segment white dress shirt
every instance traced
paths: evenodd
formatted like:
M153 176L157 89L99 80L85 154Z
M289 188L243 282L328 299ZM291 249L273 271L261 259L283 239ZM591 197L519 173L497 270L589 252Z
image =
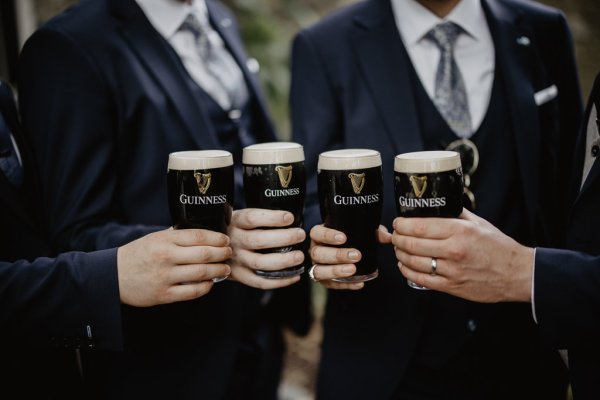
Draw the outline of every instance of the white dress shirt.
M176 0L136 0L148 19L156 30L168 41L180 57L186 69L194 81L206 92L225 110L229 110L232 106L231 101L224 89L213 77L200 59L200 55L196 46L195 37L191 31L179 29L189 14L193 14L200 21L204 22L208 21L208 13L205 0L193 0L190 4ZM210 39L213 46L225 47L224 42L216 31L212 31ZM241 69L239 71L240 80L244 82Z
M493 40L481 5L479 0L461 0L453 10L442 20L415 0L391 0L392 9L401 38L413 65L427 94L433 99L435 90L435 77L440 57L440 50L436 45L423 37L435 26L446 21L450 21L460 26L466 33L458 36L454 50L454 57L458 67L461 72L467 94L473 130L477 130L483 121L489 105L493 83L495 66L495 53Z

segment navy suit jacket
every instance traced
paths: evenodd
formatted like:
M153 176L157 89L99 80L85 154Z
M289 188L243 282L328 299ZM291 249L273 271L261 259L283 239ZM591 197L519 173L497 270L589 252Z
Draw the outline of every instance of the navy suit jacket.
M538 248L536 252L534 295L536 315L543 338L555 347L568 350L569 369L574 399L597 399L600 392L600 385L597 378L600 372L600 347L597 342L600 332L600 236L596 230L600 223L600 214L597 209L600 199L600 164L596 160L582 187L581 182L585 152L590 150L586 146L586 123L582 128L578 145L572 185L575 200L571 208L566 234L566 250ZM592 105L600 110L600 75L596 80L589 98L585 121L588 121Z
M2 341L0 348L0 366L5 393L18 393L25 398L52 398L56 395L62 398L76 393L80 380L74 352L68 350L78 348L112 350L122 350L122 336L116 262L116 248L92 253L65 253L56 258L44 258L48 253L48 247L36 217L41 205L28 191L29 183L35 181L34 171L29 168L29 154L21 139L19 119L12 92L6 84L0 83L0 111L17 142L25 169L23 183L18 189L0 172L0 281L0 337Z
M408 57L403 57L403 49L389 0L367 0L345 7L297 34L293 47L291 103L294 140L305 146L307 168L314 173L309 181L306 220L309 226L320 223L315 173L319 153L336 148L371 148L380 151L383 160L384 200L382 223L390 229L396 213L393 190L393 159L396 154L424 149L409 71ZM523 186L526 227L533 241L557 243L567 198L564 188L555 182L568 182L572 153L582 108L570 33L562 13L533 2L514 0L482 0L483 6L496 48L496 65L501 72L509 100L509 117L516 145L517 159L506 161L518 163ZM379 278L368 282L360 292L329 291L324 324L324 335L317 393L321 398L372 399L389 399L404 375L425 328L427 309L426 294L410 289L399 272L393 250L388 246L380 251ZM481 321L465 321L465 334L481 338L482 350L501 355L506 362L480 368L472 366L471 382L484 386L490 376L502 377L507 371L516 371L512 365L525 365L518 357L536 346L536 332L527 310L521 309L524 322L507 313L505 325L498 320L487 326ZM534 93L555 84L559 93L556 98L540 106L534 102ZM500 378L488 388L490 393L516 393L515 388ZM503 313L499 307L491 306L481 314ZM524 378L530 390L535 390L535 379ZM530 38L528 45L522 45L521 37Z
M40 28L26 43L20 57L19 78L20 101L24 130L40 170L39 199L45 206L44 220L52 243L58 249L94 250L116 246L171 224L167 203L166 177L168 154L175 151L220 148L219 140L207 114L206 105L197 99L187 81L184 66L170 45L152 26L134 0L85 0ZM245 324L256 323L256 299L262 292L226 280L214 286L209 294L194 301L145 309L124 308L125 353L106 354L107 364L100 363L99 374L108 374L106 389L115 391L114 396L167 395L182 398L202 393L208 398L221 398L232 375ZM240 66L249 88L256 138L260 142L276 140L274 129L268 116L256 75L248 70L242 44L233 15L218 1L207 0L211 20ZM277 326L287 322L296 332L306 332L310 321L307 285L295 285L289 288L277 290L266 311L267 319Z

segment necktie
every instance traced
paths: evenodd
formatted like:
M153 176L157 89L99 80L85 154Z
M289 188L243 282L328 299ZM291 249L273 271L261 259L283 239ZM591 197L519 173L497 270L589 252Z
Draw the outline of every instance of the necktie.
M205 18L198 18L193 14L189 14L181 27L182 30L189 30L194 36L196 40L196 46L200 55L200 59L206 70L216 83L216 87L226 96L228 105L230 109L238 109L243 107L247 101L248 97L248 93L242 72L230 53L225 47L217 32L211 27L209 21Z
M18 187L21 185L23 178L23 172L17 154L16 149L11 138L11 134L9 129L5 122L4 118L0 112L0 170L5 176L14 186Z
M440 50L440 60L437 70L435 80L435 92L433 100L437 108L450 127L459 137L466 138L472 134L472 129L467 96L463 79L455 61L453 54L454 46L457 38L463 30L457 25L449 21L437 25L425 35L425 39L429 40L435 44Z

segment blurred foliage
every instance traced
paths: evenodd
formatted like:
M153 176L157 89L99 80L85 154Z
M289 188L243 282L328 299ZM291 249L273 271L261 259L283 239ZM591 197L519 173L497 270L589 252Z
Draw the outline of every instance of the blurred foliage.
M289 112L288 98L290 75L290 68L289 61L292 41L295 34L302 28L317 21L320 17L334 8L350 2L350 0L224 0L223 2L233 10L237 17L241 32L245 42L248 55L257 59L261 66L260 75L269 103L270 109L282 139L288 139L290 135Z

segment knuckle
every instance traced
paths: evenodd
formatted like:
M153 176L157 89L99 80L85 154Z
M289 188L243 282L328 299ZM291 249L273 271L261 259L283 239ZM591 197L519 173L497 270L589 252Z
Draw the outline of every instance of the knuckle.
M414 230L415 236L421 237L425 235L427 232L427 226L425 222L426 221L417 221L414 226Z

